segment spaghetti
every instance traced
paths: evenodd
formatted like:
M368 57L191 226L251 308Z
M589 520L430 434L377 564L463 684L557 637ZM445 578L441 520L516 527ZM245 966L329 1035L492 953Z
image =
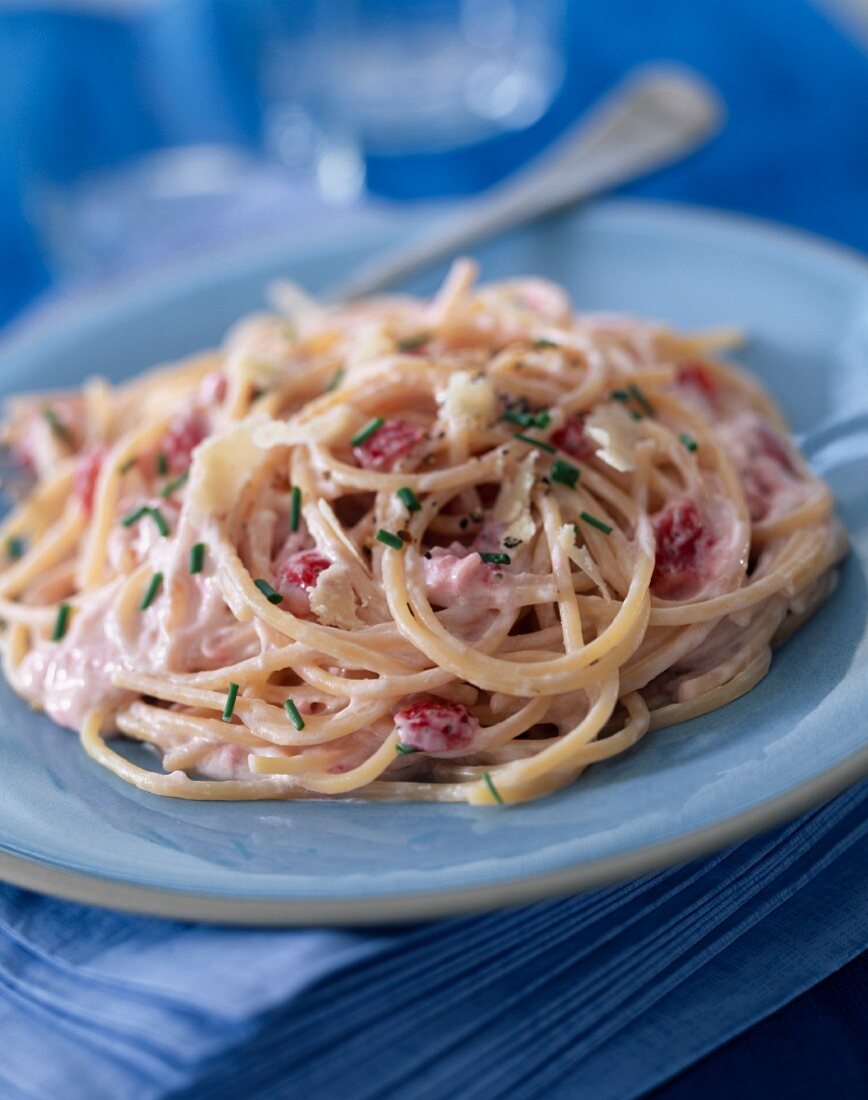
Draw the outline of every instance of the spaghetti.
M118 776L152 793L192 799L260 799L334 796L495 804L529 800L573 782L589 764L624 752L647 732L716 709L751 689L769 669L772 646L798 626L830 592L847 543L827 487L811 474L775 408L755 382L714 356L737 340L730 332L684 337L658 324L615 315L575 315L558 287L534 278L476 288L473 264L460 260L432 300L391 297L326 309L290 286L277 289L280 312L249 318L231 333L220 352L196 356L114 388L96 379L79 391L18 397L9 402L5 441L32 478L27 492L2 525L0 593L5 674L18 692L61 724L78 729L86 752ZM107 742L116 733L154 747L163 771L134 765Z

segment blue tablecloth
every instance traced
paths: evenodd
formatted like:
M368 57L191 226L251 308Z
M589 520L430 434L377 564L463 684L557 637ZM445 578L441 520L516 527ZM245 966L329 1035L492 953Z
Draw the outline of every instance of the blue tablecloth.
M867 785L777 831L695 864L561 902L434 925L358 932L310 929L290 932L219 929L131 918L0 887L0 1017L4 1039L0 1096L45 1098L284 1097L479 1096L621 1098L636 1097L700 1063L666 1090L679 1100L689 1095L804 1095L811 1080L793 1050L762 1075L762 1040L706 1057L848 963L868 944ZM858 48L804 0L611 0L606 4L570 5L568 80L550 114L527 134L500 138L481 150L433 163L427 189L443 193L484 184L543 144L621 73L638 61L667 56L693 64L716 83L729 103L730 126L708 149L631 190L756 211L868 247L868 66ZM131 14L5 10L0 16L0 315L6 317L47 286L48 269L26 217L31 186L42 176L63 180L83 165L103 163L166 142L213 140L254 141L258 122L249 53L234 46L259 5L199 0L138 5ZM867 1065L847 1033L865 1005L851 989L835 1035L842 1056L823 1064L823 1078L834 1095L855 1095ZM819 995L794 1020L810 1016L826 1050L832 1012ZM372 161L371 185L397 195L405 184Z

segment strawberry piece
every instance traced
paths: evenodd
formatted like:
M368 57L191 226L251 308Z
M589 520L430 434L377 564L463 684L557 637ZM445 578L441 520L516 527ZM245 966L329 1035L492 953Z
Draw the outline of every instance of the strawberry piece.
M412 704L394 715L395 726L399 733L402 744L420 751L431 753L447 752L465 748L473 739L480 725L463 704L436 700L424 700Z
M708 402L713 407L717 405L720 394L720 389L718 383L711 373L702 363L696 362L682 363L678 368L676 377L678 385L692 389Z
M354 455L360 467L377 471L388 471L393 469L398 460L406 456L421 443L425 436L424 430L417 425L396 419L386 421L370 436L363 442L353 448Z
M716 541L701 510L690 499L682 498L668 503L655 519L653 524L656 543L656 561L651 586L655 595L670 600L689 598L699 590L708 572L709 552Z
M307 619L314 618L311 611L309 593L317 585L320 574L333 564L331 559L315 549L309 549L292 553L277 564L277 586L284 599L281 609L286 610L298 617Z
M181 473L189 467L193 450L204 440L208 433L207 423L203 417L195 412L175 419L170 427L160 449L166 456L170 472L176 474Z
M316 585L320 574L332 565L332 560L317 550L304 550L296 553L287 558L279 570L278 580L280 589L295 587L308 591Z
M563 426L551 435L551 443L561 450L581 461L587 461L595 454L595 445L585 431L585 418L581 416L571 416Z

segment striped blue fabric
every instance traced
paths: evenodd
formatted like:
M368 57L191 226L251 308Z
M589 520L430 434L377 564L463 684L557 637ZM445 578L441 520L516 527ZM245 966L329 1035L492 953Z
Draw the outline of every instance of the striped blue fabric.
M0 891L0 1026L5 1040L0 1069L0 1095L89 1100L123 1097L354 1097L553 1097L623 1098L640 1095L848 961L868 939L868 783L783 828L701 861L564 901L403 929L364 930L243 931L131 918L6 888Z

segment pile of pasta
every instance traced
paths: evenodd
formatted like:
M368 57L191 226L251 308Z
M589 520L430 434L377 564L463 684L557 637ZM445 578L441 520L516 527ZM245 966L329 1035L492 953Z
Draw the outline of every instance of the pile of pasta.
M751 689L769 670L772 648L801 624L830 592L847 543L828 489L806 466L777 410L756 382L719 357L738 341L731 331L682 336L659 323L624 316L575 313L561 288L535 277L478 287L473 263L464 260L431 299L392 297L325 307L290 285L275 287L276 310L241 321L218 351L195 356L115 386L94 378L79 391L19 396L9 402L3 437L20 471L19 499L0 532L4 672L14 689L61 724L78 730L87 754L121 778L155 794L192 799L260 799L313 797L513 803L538 797L573 782L589 765L628 750L648 732L719 708ZM133 763L115 735L151 745L163 767Z

